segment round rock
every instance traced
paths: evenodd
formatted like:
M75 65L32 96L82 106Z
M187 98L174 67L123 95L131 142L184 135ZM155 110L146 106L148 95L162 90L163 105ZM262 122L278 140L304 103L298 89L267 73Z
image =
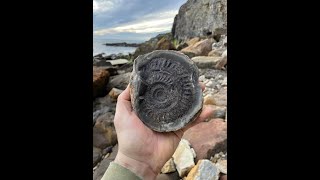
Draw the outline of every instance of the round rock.
M137 57L134 62L133 69L130 79L130 88L131 102L134 110L145 125L155 131L162 132L167 132L179 130L196 119L201 112L203 100L202 97L202 91L198 81L199 72L197 67L189 57L177 51L159 50Z

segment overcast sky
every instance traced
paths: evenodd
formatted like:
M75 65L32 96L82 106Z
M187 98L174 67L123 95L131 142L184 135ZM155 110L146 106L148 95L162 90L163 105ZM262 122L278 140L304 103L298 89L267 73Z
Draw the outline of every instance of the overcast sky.
M93 0L93 31L94 38L105 39L137 40L146 40L158 34L171 31L172 24L175 16L178 12L180 6L188 0Z

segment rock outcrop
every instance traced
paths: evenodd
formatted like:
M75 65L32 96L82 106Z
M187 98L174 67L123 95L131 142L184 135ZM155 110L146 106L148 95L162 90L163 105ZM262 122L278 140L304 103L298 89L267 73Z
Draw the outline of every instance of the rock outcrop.
M180 7L178 15L175 17L172 29L172 33L173 37L181 41L185 41L188 39L195 37L200 37L213 36L217 41L222 34L226 34L227 26L227 0L204 0L200 1L194 0L188 0L185 4Z
M172 43L172 35L171 33L167 33L165 34L160 34L141 44L139 46L136 50L133 55L134 59L140 55L142 55L153 51L154 50L170 50L174 49L174 47Z

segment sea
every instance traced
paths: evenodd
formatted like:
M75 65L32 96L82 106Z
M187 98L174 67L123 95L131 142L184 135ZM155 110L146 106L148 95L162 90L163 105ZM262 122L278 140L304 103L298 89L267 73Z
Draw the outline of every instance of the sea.
M112 39L95 39L94 37L93 42L93 56L101 53L105 53L106 55L115 54L121 53L125 55L130 53L134 53L136 49L136 47L127 47L111 46L107 46L103 44L108 43L118 43L122 42L131 43L141 43L141 41L128 40Z

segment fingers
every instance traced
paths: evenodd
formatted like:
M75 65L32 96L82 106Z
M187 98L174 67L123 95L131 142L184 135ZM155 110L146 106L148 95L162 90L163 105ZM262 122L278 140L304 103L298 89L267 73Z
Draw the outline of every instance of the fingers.
M130 101L131 97L130 99L130 91L129 84L128 84L126 89L118 96L118 100L121 100Z
M214 109L212 107L208 106L205 105L203 108L203 109L200 115L198 115L200 116L196 118L196 120L184 128L183 129L184 132L190 128L202 122L208 118L211 117L214 111Z
M117 109L127 108L125 109L130 112L132 111L131 101L130 92L129 84L126 89L118 96L117 103Z

